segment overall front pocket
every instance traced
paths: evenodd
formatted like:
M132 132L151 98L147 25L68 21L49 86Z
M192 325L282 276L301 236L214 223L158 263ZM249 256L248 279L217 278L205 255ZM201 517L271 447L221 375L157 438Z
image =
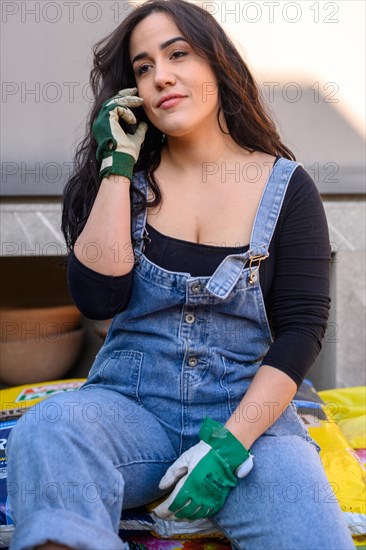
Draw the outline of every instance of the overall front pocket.
M87 380L82 389L92 385L99 385L117 391L122 394L130 397L140 402L139 393L139 388L141 368L143 357L143 352L132 350L114 350L111 355L100 362L98 356L90 371Z
M226 391L230 414L232 414L240 403L255 375L258 370L260 362L240 362L223 356L221 357L224 369L220 380L220 384Z

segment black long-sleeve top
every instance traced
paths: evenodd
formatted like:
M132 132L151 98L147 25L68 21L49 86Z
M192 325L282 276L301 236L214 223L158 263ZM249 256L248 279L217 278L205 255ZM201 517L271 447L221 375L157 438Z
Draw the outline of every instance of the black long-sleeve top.
M269 249L269 257L260 264L259 276L267 314L274 340L262 362L286 373L299 387L320 351L327 324L330 304L329 289L330 246L328 228L323 205L318 191L312 179L302 166L298 166L291 177ZM108 319L127 308L132 290L132 272L122 276L109 276L97 273L83 264L71 252L68 264L68 284L70 293L76 305L85 316L92 319ZM246 251L249 247L220 247L194 243L165 236L146 223L151 242L147 243L144 252L147 258L156 264L170 271L188 272L193 276L211 276L227 254Z

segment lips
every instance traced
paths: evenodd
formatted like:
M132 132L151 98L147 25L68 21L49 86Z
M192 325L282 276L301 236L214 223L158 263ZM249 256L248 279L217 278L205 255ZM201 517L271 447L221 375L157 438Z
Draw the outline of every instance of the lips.
M174 93L167 95L162 97L159 101L157 105L157 107L161 107L164 102L175 98L182 98L186 97L180 94L172 94Z

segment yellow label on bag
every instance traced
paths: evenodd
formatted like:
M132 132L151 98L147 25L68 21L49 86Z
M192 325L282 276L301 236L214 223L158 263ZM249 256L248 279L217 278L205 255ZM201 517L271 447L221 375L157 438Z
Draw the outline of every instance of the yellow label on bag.
M86 378L75 378L73 379L68 379L52 381L48 381L40 383L18 386L6 389L0 390L0 411L9 411L20 410L30 407L49 396L68 391L76 390L85 382Z

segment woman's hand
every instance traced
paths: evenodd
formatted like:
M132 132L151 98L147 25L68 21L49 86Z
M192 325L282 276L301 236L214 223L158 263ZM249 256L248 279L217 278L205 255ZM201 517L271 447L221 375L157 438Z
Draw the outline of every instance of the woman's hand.
M130 108L140 107L143 103L143 99L135 95L137 92L137 88L130 88L119 91L117 95L105 101L99 113L92 126L92 132L98 144L96 155L97 160L101 161L100 176L101 179L111 174L117 174L132 179L133 167L137 160L147 129L147 124L143 122L139 124L135 133L131 134L124 132L119 123L119 117L129 124L133 124L137 123L136 118Z
M199 433L201 441L182 454L167 471L159 483L159 488L164 490L176 482L174 490L165 501L151 511L163 519L179 519L186 518L190 520L211 516L222 508L231 489L237 485L237 477L244 477L249 473L253 465L252 456L227 428L206 416Z

